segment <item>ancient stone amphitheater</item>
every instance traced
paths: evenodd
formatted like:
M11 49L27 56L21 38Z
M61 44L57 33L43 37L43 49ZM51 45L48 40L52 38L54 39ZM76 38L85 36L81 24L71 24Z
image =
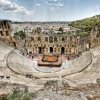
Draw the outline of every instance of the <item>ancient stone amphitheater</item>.
M13 47L12 47L8 44L1 40L0 41L0 76L8 76L9 74L10 78L9 79L5 78L1 79L0 80L4 82L15 83L21 84L25 85L29 87L29 91L36 91L41 89L44 87L44 83L45 83L49 80L66 80L69 85L72 86L76 86L79 84L92 83L96 83L96 79L99 78L100 78L100 45L98 45L90 50L90 51L83 52L81 56L73 60L69 61L63 61L61 67L57 68L41 67L37 66L37 58L36 60L32 60L28 58L24 57L26 56L21 55L20 51L17 50ZM28 78L24 76L27 74L32 74L34 78Z

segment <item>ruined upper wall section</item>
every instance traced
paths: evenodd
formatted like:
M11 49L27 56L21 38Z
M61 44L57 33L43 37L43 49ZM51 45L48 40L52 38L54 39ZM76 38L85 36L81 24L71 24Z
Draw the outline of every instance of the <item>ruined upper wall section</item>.
M3 30L7 29L11 30L12 29L11 25L11 21L9 20L0 20L0 29L4 29Z
M91 46L92 47L93 47L100 43L100 27L96 27L92 29L91 32L90 37L91 35L91 42L90 40Z
M14 43L14 39L11 34L12 30L12 25L10 20L0 20L0 39L4 39L3 40L11 45L15 44Z

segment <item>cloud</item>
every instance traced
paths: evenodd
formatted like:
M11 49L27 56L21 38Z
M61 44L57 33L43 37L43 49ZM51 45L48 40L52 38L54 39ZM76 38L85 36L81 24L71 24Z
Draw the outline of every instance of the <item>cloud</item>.
M50 7L50 10L57 10L53 7Z
M13 3L8 0L0 0L0 11L9 12L11 12L15 14L24 14L29 15L33 13L35 11L28 11L25 7L17 5L16 3Z
M62 3L59 2L54 5L56 6L64 6L63 3Z
M56 0L51 0L54 1L58 1Z
M51 1L58 1L56 0L48 0Z
M36 4L37 6L41 6L41 4Z
M61 10L60 7L57 7L58 10Z
M50 7L50 10L54 11L55 10L61 10L61 8L59 7Z
M47 4L50 6L53 4L51 3Z
M48 2L45 3L48 4Z

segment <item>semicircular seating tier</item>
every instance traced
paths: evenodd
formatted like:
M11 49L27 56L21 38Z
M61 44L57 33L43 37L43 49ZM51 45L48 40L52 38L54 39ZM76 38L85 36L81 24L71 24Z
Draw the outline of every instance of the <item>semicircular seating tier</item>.
M31 73L31 74L35 72L37 72L37 70L35 70L34 65L35 63L31 60L23 56L15 51L13 51L8 55L7 60L7 64L10 69L16 73L25 75Z
M91 52L86 52L84 53L79 57L73 60L68 63L68 61L63 62L66 64L63 65L63 69L57 72L53 73L40 73L40 71L37 75L37 72L34 76L34 77L39 78L47 78L58 77L62 77L73 74L78 73L82 71L88 67L91 63L92 61L92 57Z
M94 57L99 56L100 56L100 45L96 45L98 46L94 47L91 49L90 50L92 53Z
M15 72L19 74L26 74L31 73L33 74L35 78L42 78L49 77L47 78L56 77L70 75L75 73L80 72L86 68L87 68L90 63L91 65L92 57L90 52L86 52L84 53L79 57L73 60L68 63L68 61L65 61L63 65L63 69L62 69L57 72L49 73L48 71L46 72L40 72L36 70L35 66L39 66L34 63L36 62L29 59L14 51L12 51L8 56L7 60L7 64L10 69ZM36 72L38 73L33 73Z
M4 53L7 56L6 59L7 62L6 63L9 69L19 74L26 75L24 74L29 74L29 73L33 74L35 78L46 78L44 77L50 78L57 77L61 77L73 74L78 73L85 69L86 68L91 64L92 60L92 55L90 51L86 52L85 52L79 57L73 60L68 62L69 61L64 61L63 64L62 69L57 72L53 72L53 74L51 70L51 73L45 71L43 72L37 70L36 67L37 65L38 68L38 66L36 63L36 61L33 61L28 58L27 58L14 50L14 48L8 45L8 44L1 41L0 42L0 48L1 46L0 54ZM96 49L97 50L95 47L93 53L95 50Z
M13 49L14 51L14 47L12 47L8 44L4 42L4 41L0 39L0 60L3 60L1 61L5 60L5 58Z

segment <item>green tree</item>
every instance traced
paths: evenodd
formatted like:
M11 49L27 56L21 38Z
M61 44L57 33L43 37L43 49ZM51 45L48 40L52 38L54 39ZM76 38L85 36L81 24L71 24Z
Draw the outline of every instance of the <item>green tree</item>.
M22 39L26 38L26 35L22 30L13 34L16 36L20 36L21 40Z
M60 26L59 31L61 31L63 34L63 28L61 27Z
M82 30L88 33L90 32L92 28L98 26L96 27L100 27L100 17L99 16L96 16L88 18L82 20L78 20L71 23L70 26L81 29Z

